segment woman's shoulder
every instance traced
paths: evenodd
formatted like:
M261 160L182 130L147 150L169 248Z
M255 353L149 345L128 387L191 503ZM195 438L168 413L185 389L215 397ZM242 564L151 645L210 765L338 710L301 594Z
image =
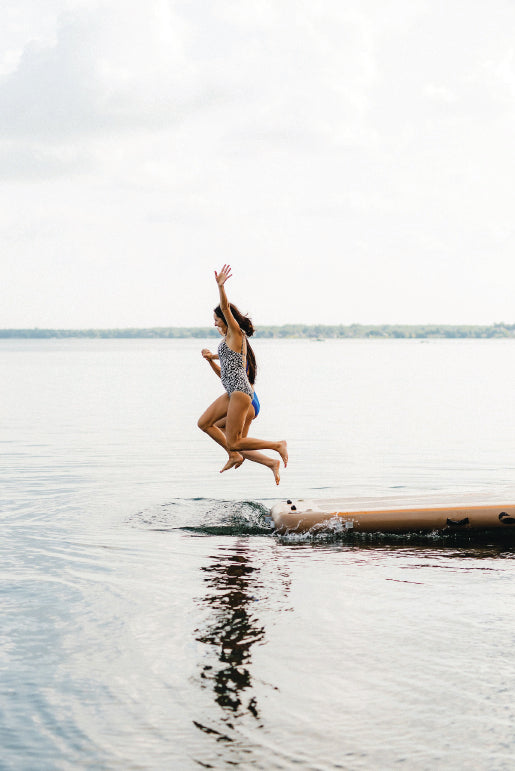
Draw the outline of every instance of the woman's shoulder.
M230 347L236 346L238 348L240 347L244 338L244 332L238 328L238 330L234 330L228 329L227 335L224 339L226 343Z

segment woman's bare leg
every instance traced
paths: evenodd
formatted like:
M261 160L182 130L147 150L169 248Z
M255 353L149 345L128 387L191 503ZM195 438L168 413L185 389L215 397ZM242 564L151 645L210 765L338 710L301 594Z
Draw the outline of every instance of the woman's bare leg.
M229 459L225 466L220 470L222 472L234 466L240 465L243 461L243 456L237 451L229 450L224 432L216 425L218 421L225 417L228 408L229 398L226 393L217 399L212 403L198 420L198 427L210 436L216 442L224 448L229 455Z
M271 470L274 476L277 486L280 482L280 461L272 458L256 450L241 451L243 458L260 464L265 466ZM255 411L252 403L248 410L242 432L243 437L247 436L252 421L255 417ZM216 422L216 426L225 432L226 424L226 417L225 417Z
M279 485L280 481L280 460L275 460L256 450L249 450L247 451L241 451L241 453L245 459L264 465L272 471L276 484Z
M227 413L226 426L227 445L230 450L234 452L239 452L253 450L271 449L279 453L286 467L288 460L287 445L286 441L272 442L243 436L243 430L245 419L250 403L250 397L242 392L236 391L230 395Z

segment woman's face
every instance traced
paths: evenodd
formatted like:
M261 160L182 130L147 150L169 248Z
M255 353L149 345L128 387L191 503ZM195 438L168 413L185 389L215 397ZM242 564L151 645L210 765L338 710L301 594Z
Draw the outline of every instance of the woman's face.
M219 332L224 337L227 331L227 327L226 325L221 318L218 317L216 313L213 314L214 318L214 323Z

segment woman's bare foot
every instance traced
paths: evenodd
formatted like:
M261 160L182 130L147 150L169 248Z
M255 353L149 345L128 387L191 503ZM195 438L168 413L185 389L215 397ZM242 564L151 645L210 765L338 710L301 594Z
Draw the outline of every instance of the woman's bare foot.
M243 463L244 459L242 455L238 452L234 452L229 454L228 460L224 467L220 471L220 474L234 467L239 467Z
M286 441L282 441L277 444L279 445L277 451L280 455L283 461L285 467L287 467L288 460L287 443Z
M276 460L271 462L270 468L273 472L276 484L277 485L279 485L280 481L280 460Z

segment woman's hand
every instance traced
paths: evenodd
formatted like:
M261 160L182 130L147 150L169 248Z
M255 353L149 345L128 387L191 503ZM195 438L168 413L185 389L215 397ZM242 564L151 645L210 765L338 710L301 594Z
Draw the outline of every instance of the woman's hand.
M228 278L229 279L232 275L230 265L226 265L224 265L218 274L215 270L215 278L217 283L219 287L222 287Z
M209 361L211 361L213 357L213 354L208 350L210 349L202 349L202 351L201 352L203 357Z

